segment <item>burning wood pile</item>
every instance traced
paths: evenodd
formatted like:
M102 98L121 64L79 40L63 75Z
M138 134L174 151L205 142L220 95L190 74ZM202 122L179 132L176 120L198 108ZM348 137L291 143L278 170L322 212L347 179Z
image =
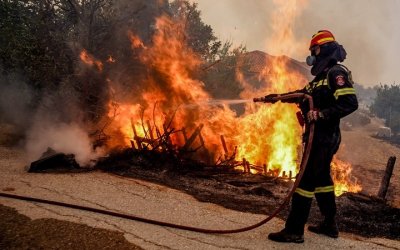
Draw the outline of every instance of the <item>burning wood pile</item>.
M231 153L228 149L224 136L220 135L221 146L224 151L222 156L219 156L215 162L211 157L210 159L211 154L207 148L201 132L205 124L200 124L191 134L187 132L185 127L178 130L170 127L171 123L167 125L163 124L163 129L161 130L155 125L151 126L150 120L141 124L141 128L144 132L144 136L139 136L133 121L131 121L132 126L133 138L130 140L132 149L139 151L146 150L154 151L171 154L177 159L191 157L198 155L204 155L205 163L216 167L225 166L235 169L244 173L260 173L267 176L286 178L290 179L295 178L291 170L287 174L283 170L281 177L279 171L277 170L268 169L267 164L260 166L251 163L244 158L240 161L236 159L237 146ZM182 146L173 144L171 136L181 136L184 142Z

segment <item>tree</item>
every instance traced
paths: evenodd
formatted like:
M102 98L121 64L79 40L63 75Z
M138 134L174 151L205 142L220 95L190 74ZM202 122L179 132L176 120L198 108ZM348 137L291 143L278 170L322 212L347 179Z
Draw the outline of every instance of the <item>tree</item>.
M188 46L189 46L205 60L210 62L216 60L218 52L222 45L221 41L218 40L213 31L210 25L204 23L201 18L201 13L198 9L197 3L191 3L186 0L175 0L170 3L170 11L173 18L183 21L185 25L184 30L185 28L186 39Z
M17 70L23 72L28 78L31 84L39 88L43 88L47 84L57 84L66 76L73 72L73 68L71 64L71 51L68 47L63 36L69 29L69 25L65 25L62 9L56 7L54 1L30 1L4 0L0 2L0 34L0 63L2 67L3 74L8 74Z
M376 98L370 108L371 111L379 117L385 119L385 125L392 129L393 133L397 134L400 130L400 85L394 84L390 86L386 85L381 85L377 90L377 94Z
M354 87L356 91L358 100L360 104L363 104L367 106L365 107L370 107L375 99L378 87L379 86L369 87L364 87L363 85L356 83L355 82Z

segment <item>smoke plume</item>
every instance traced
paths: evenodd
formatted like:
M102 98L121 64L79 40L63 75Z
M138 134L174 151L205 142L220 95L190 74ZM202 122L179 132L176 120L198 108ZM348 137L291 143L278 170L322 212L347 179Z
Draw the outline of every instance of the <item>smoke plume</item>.
M342 0L334 1L328 1L310 0L307 6L293 25L296 39L304 44L303 48L297 49L287 56L303 61L308 52L307 47L312 34L321 29L331 30L339 42L344 45L348 53L348 58L344 63L351 68L355 81L365 86L370 86L382 83L391 84L400 80L400 72L397 68L397 64L399 52L400 36L399 29L400 19L398 13L400 2L396 0L378 1L355 0L351 1ZM249 50L261 50L271 54L279 54L281 51L272 51L266 42L271 36L274 27L271 21L271 17L277 8L276 4L277 0L262 1L222 0L217 1L209 0L192 0L198 3L204 20L211 25L219 38L223 40L231 40L237 44L244 43ZM304 2L304 0L281 1L287 3ZM287 13L281 13L280 18L287 18Z
M27 160L32 161L37 160L49 147L56 151L68 154L74 154L78 163L83 166L90 165L92 160L94 160L101 156L101 150L94 151L92 142L85 127L81 121L81 112L77 107L76 92L65 85L61 85L59 89L52 92L45 92L38 101L38 91L34 91L24 80L19 74L15 74L3 75L0 79L0 121L12 125L13 131L9 133L20 135L26 134L23 141L14 141L14 144L21 143L25 145L27 156ZM16 138L21 139L18 135Z
M87 132L75 123L55 123L47 121L37 121L29 131L27 137L26 150L28 154L28 160L33 161L38 159L49 147L57 152L62 152L66 154L74 154L77 161L81 166L87 166L91 164L91 161L96 159L101 155L102 151L94 151L92 148L92 143Z

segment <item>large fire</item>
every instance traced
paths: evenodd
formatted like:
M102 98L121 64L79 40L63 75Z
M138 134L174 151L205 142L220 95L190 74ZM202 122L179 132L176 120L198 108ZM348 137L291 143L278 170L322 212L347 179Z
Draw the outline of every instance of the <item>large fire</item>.
M112 129L117 130L125 138L121 141L113 141L114 146L132 146L136 148L140 147L135 139L137 137L148 137L155 138L168 128L183 129L190 135L194 131L201 130L200 143L204 143L203 153L199 153L199 158L216 161L228 151L236 153L234 158L238 161L248 162L257 166L264 166L264 173L268 170L282 175L295 176L300 157L302 127L298 124L296 116L298 109L294 104L277 103L272 105L247 103L244 114L239 116L226 105L203 105L213 98L204 90L204 83L193 77L202 65L202 60L185 44L184 23L162 16L156 20L155 31L151 45L145 45L136 34L128 32L132 50L139 51L139 60L150 72L140 86L145 86L136 93L135 100L120 102L113 100L110 104L109 116L113 121ZM282 93L301 88L307 83L307 79L297 71L291 70L287 66L290 59L284 56L274 56L260 73L259 78L264 84L256 90L247 82L238 68L237 77L241 82L244 88L241 98L247 99L272 93ZM291 31L292 24L298 12L306 2L301 0L297 8L285 1L276 1L280 11L288 14L283 18L275 18L273 39L268 43L273 45L272 51L290 54L290 49L298 45ZM81 59L88 64L96 66L101 71L102 65L84 50L81 54ZM183 146L187 138L181 134L174 134L171 138L173 145ZM250 169L253 174L263 170ZM221 143L221 135L225 136L223 146ZM347 191L355 191L359 190L347 187ZM336 166L343 165L335 161ZM340 190L346 190L341 186Z
M240 136L239 157L245 157L258 164L266 162L268 169L277 170L282 174L284 170L287 173L296 173L298 149L301 144L301 130L296 117L297 107L293 105L279 103L272 105L263 105L256 110L251 109L242 120L243 127ZM304 87L307 82L306 78L297 72L288 70L288 58L283 56L271 57L271 61L260 71L259 78L265 83L260 89L252 90L251 85L245 82L243 77L240 71L237 72L238 79L241 79L246 91L241 95L244 97L252 97L270 93L283 93ZM294 46L299 43L295 41L292 29L295 18L305 5L306 1L297 1L294 3L290 1L275 1L276 6L276 10L273 14L272 23L273 33L267 45L269 51L276 52L280 54L290 54ZM285 12L285 18L278 16Z

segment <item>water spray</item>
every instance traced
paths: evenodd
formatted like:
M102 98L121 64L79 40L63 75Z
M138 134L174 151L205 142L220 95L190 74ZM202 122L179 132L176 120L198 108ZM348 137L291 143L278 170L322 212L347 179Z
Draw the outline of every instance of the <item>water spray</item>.
M194 108L200 106L212 106L229 105L233 105L242 104L246 103L253 102L253 99L214 99L216 100L212 100L202 101L194 103L182 105L179 107L188 108Z

